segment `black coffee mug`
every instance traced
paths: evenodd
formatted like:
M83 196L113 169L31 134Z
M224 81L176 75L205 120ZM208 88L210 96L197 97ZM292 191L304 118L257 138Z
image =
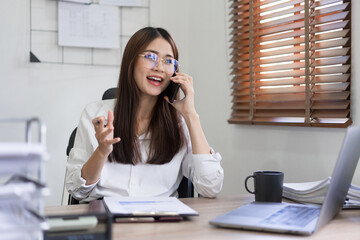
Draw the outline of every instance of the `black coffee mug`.
M282 200L283 185L284 173L275 171L257 171L245 179L245 187L248 192L255 195L255 201L266 202L281 202ZM254 178L254 191L250 191L247 186L247 182L249 178Z

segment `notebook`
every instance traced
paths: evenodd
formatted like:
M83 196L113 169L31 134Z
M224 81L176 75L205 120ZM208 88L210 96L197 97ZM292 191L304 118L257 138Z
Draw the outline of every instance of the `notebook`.
M339 212L343 205L353 177L358 161L360 154L360 127L348 127L332 176L328 191L321 207L317 205L309 205L285 203L254 202L240 207L232 211L217 217L211 220L210 224L220 227L233 228L252 230L274 232L304 235L310 235L322 227L334 218Z

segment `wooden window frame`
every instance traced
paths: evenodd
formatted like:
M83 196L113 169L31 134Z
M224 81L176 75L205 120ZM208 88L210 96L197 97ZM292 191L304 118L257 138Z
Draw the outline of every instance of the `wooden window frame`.
M350 112L351 53L351 0L230 0L230 37L232 88L232 112L228 123L239 124L251 124L297 126L345 128L352 124Z

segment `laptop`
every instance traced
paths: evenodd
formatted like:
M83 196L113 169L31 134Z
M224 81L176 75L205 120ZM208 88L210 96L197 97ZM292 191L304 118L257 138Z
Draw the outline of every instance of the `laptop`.
M335 217L342 208L352 180L358 161L360 154L360 127L348 127L338 159L333 172L328 190L322 206L314 205L285 203L253 202L240 207L232 211L217 217L211 220L210 224L220 227L244 229L249 230L263 231L304 235L310 235L325 225Z

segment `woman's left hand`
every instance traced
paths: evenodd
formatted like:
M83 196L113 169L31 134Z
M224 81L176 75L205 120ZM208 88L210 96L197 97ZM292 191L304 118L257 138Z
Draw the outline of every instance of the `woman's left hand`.
M184 93L185 97L184 98L180 100L175 100L172 104L169 100L167 96L165 96L165 100L170 104L176 109L178 110L183 117L185 117L190 114L196 114L196 112L194 102L194 94L193 81L192 77L184 73L176 73L176 76L171 77L170 80L176 83L180 83L181 84L180 88Z

